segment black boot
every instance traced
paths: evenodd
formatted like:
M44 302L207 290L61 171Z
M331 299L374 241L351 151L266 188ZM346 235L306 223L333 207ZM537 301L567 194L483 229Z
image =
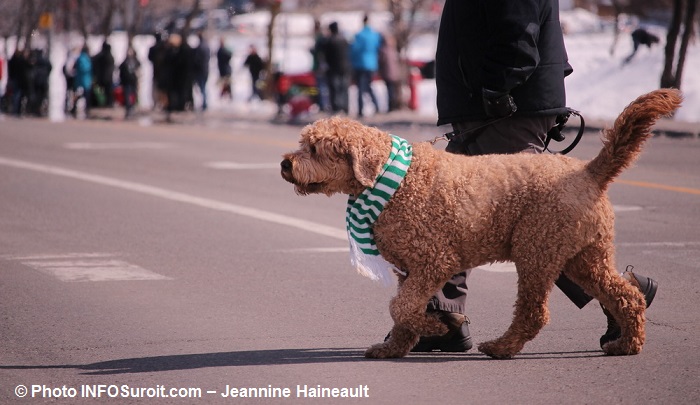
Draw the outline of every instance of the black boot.
M437 336L422 336L411 352L430 352L435 350L446 352L465 352L471 349L473 345L468 326L470 322L468 318L462 314L439 311L439 316L441 321L448 326L449 331L445 335ZM385 341L389 339L390 333L385 337Z
M629 274L629 279L630 283L641 291L645 298L647 309L651 304L657 291L658 285L656 281L650 278L641 275L635 274L630 271L626 271L626 274ZM607 318L607 329L604 335L601 336L600 341L601 349L604 344L618 339L621 335L621 328L607 309L601 305L603 311Z
M427 336L421 337L419 341L410 352L430 352L436 350L444 352L465 352L471 349L473 345L468 326L470 322L466 316L458 313L451 313L441 312L440 317L441 321L447 325L449 329L446 335L438 336Z

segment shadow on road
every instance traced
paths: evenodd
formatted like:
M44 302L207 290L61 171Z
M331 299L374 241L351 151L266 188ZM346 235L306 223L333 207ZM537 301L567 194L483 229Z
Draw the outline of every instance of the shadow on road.
M372 360L364 358L364 349L350 348L324 348L322 349L294 349L262 350L159 356L112 360L82 365L48 365L22 366L0 365L0 370L63 369L74 369L82 371L86 375L103 375L141 373L220 367L251 366L327 363L388 361L400 363L438 363L460 361L495 361L479 353L414 353L402 359ZM566 359L600 357L604 355L599 351L581 351L577 352L521 353L512 361L523 360Z

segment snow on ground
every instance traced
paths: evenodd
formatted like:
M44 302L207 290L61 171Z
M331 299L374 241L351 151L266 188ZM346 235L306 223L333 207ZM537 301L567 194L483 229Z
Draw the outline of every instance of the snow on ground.
M565 40L570 62L575 72L566 79L568 106L581 111L588 119L613 119L631 101L641 94L658 88L664 60L665 27L648 26L649 30L661 37L661 43L651 48L641 47L630 63L622 65L623 60L632 52L632 42L628 32L622 32L612 55L610 49L613 42L612 28L589 13L581 10L562 12L561 18L567 33ZM211 108L243 114L254 111L258 113L272 113L276 109L268 103L247 103L251 86L249 74L242 65L249 46L254 43L263 57L267 54L265 32L269 18L268 13L254 13L235 17L234 22L240 30L223 34L227 45L234 53L232 64L234 71L234 98L233 102L219 100L216 81L218 77L215 57L211 61L208 89ZM313 21L310 16L301 14L282 15L276 24L278 36L273 52L273 60L284 72L295 73L307 71L311 65L310 49L313 45L312 33ZM700 47L695 43L688 51L682 85L685 101L675 120L700 123ZM53 37L51 58L54 68L51 75L50 119L63 120L62 104L65 91L65 83L62 72L68 50L81 44L81 38L65 35ZM151 108L151 87L152 67L147 58L148 48L154 43L151 36L136 37L134 45L142 65L139 97L143 108ZM425 61L432 60L435 52L436 33L423 35L414 39L407 52L410 59ZM342 32L349 38L360 29L362 14L358 13L334 13L321 16L320 20L325 25L332 21L338 21ZM419 85L419 115L424 118L436 117L434 80L424 80ZM116 31L109 39L117 65L122 61L126 52L126 35ZM372 25L380 31L387 26L389 16L385 13L378 13L371 18ZM89 40L88 45L93 53L99 51L103 39L96 37ZM219 37L213 34L208 39L213 55L218 47ZM381 102L386 98L382 83L374 83ZM0 49L14 50L14 41L10 39L7 47L0 40ZM196 45L197 40L190 37L190 44ZM199 95L195 93L195 104Z

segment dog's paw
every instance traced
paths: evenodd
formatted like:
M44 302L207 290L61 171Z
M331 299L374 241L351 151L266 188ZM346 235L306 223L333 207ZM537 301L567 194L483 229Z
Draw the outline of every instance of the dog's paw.
M603 352L607 355L616 356L631 355L635 355L640 353L642 349L642 344L635 344L627 345L623 344L622 339L618 339L607 343L602 346Z
M411 349L401 350L394 345L393 345L388 342L377 344L372 346L366 350L365 355L366 358L378 359L395 358L400 358L406 356Z
M505 345L497 339L491 341L485 342L478 345L478 350L483 353L493 358L498 359L510 359L514 357L517 352Z

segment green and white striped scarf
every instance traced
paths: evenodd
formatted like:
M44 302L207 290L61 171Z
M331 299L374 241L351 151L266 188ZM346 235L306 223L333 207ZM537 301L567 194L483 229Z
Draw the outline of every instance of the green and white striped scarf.
M373 187L367 188L358 196L350 195L346 211L346 224L349 238L351 263L361 275L390 284L393 280L392 269L395 267L383 259L374 242L373 225L387 203L399 187L410 165L412 156L412 147L406 140L392 134L392 148L388 159L377 178Z

